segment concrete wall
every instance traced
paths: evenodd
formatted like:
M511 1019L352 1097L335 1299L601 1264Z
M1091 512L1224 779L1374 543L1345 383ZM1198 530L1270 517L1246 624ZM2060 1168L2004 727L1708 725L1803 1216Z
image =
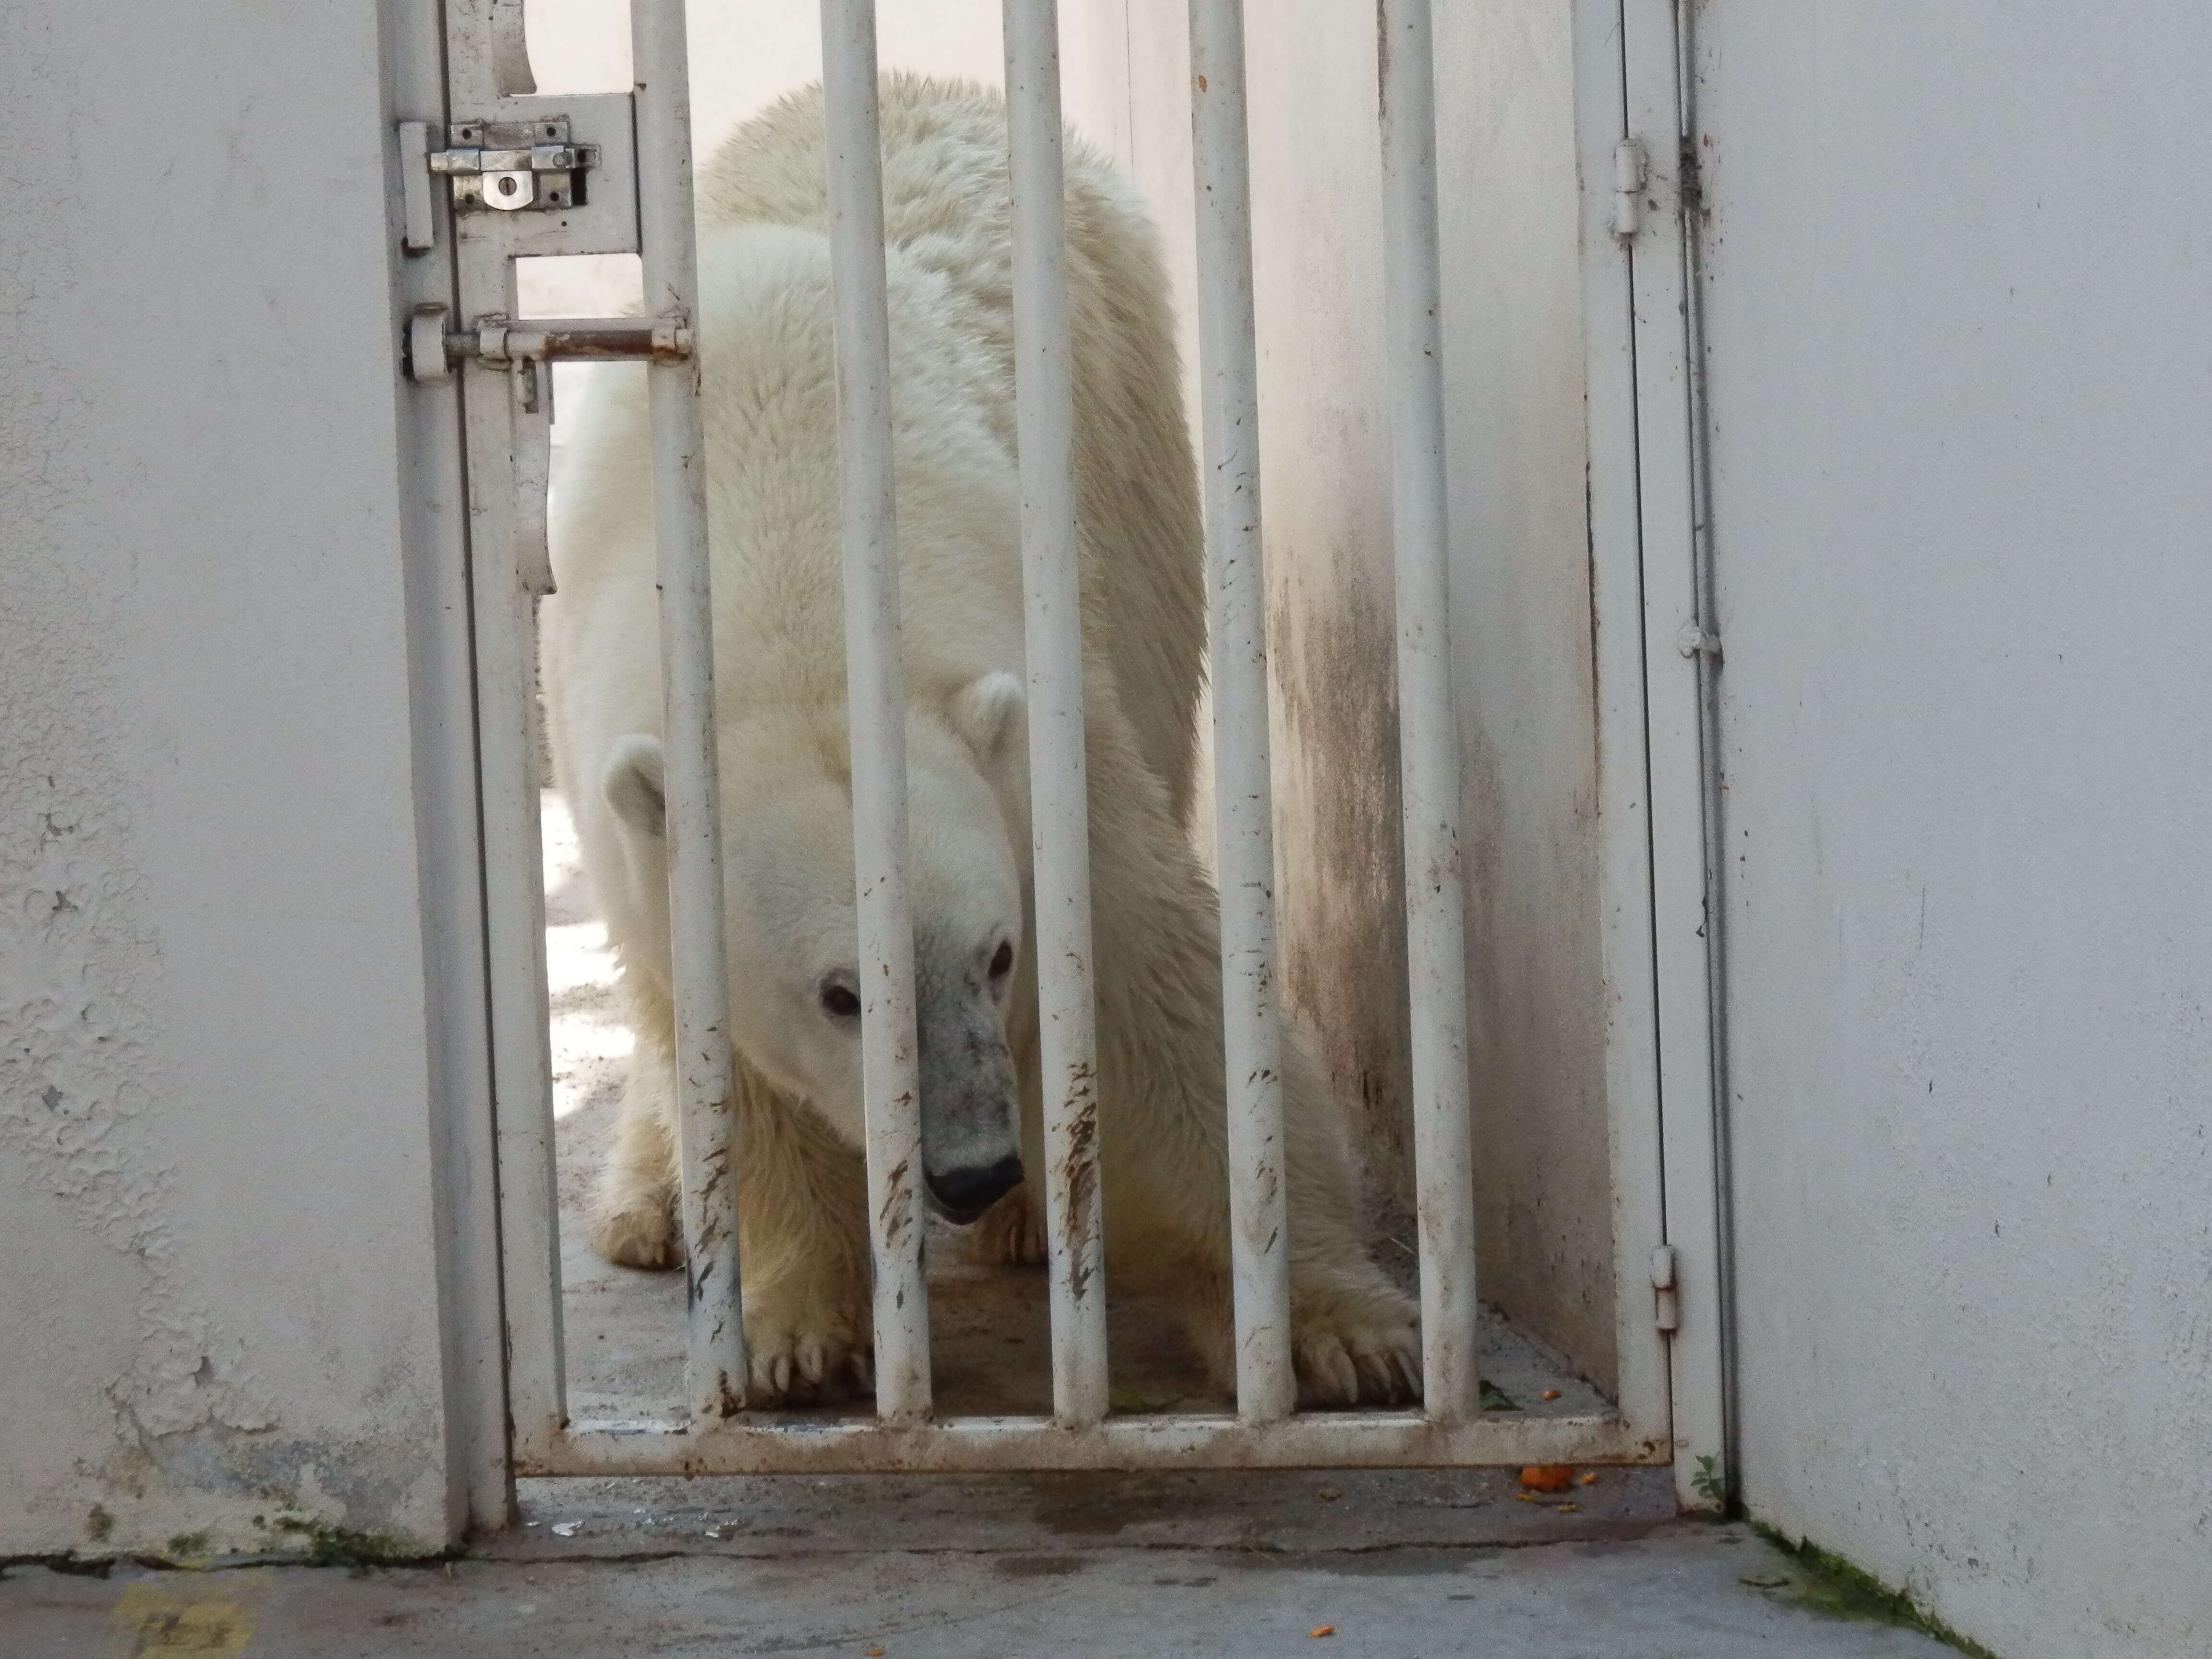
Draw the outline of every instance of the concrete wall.
M0 1552L201 1550L270 1542L281 1520L376 1534L406 1549L441 1546L448 1517L431 1189L426 1007L412 783L383 152L387 133L376 6L131 8L131 17L55 0L0 15Z
M1744 1492L1752 1510L1900 1583L2006 1659L2181 1659L2212 1650L2212 865L2208 860L2212 387L2203 342L2212 283L2199 112L2212 52L2201 8L2173 0L2087 14L2051 0L1705 7L1698 13L1717 549L1721 586Z
M1610 1152L1607 1122L1578 205L1571 9L1528 0L1438 7L1439 130L1455 655L1466 780L1483 1292L1609 1387L1615 1368ZM1290 1000L1345 1103L1358 1115L1386 1224L1409 1244L1409 1114L1398 790L1375 31L1372 9L1290 0L1248 13L1262 438L1261 501L1270 582L1279 899ZM1090 0L1082 20L1093 82L1074 106L1133 171L1166 231L1185 319L1194 315L1187 26L1182 0Z

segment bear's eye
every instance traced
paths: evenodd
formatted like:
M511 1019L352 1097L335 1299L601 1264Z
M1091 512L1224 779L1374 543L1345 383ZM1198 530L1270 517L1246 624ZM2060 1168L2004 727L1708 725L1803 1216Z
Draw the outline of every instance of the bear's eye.
M1002 978L1010 972L1013 963L1013 951L1010 942L1002 940L991 960L988 971L993 980Z
M821 1005L826 1012L834 1018L843 1019L857 1018L861 1014L861 1004L854 988L840 979L833 978L823 982L819 994Z

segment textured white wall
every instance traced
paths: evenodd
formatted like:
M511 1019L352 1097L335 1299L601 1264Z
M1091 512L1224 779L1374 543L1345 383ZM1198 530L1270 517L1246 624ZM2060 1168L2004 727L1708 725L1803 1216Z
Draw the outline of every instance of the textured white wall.
M39 0L0 12L0 1552L252 1547L282 1516L434 1549L446 1540L438 1321L429 1198L425 1002L410 772L377 10L368 0L317 7L135 8L126 29L103 9Z
M1703 7L1699 11L1717 550L1725 657L1729 945L1746 1494L1753 1510L1904 1584L2006 1659L2180 1659L2212 1650L2212 867L2209 860L2212 480L2212 223L2203 214L2202 89L2212 78L2212 37L2199 6L2172 0L2087 13L2052 0Z

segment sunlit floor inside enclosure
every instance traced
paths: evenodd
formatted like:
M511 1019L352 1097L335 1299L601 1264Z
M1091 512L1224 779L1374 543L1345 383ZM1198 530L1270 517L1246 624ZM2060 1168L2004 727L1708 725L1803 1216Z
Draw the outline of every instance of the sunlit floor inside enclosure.
M568 1406L572 1419L677 1420L681 1413L685 1296L682 1273L647 1273L606 1264L590 1249L586 1217L592 1192L615 1121L631 1038L622 1016L614 962L583 871L568 811L556 791L544 794L548 959ZM1043 1269L981 1263L971 1257L964 1234L933 1220L927 1244L935 1397L940 1414L1048 1414L1051 1401L1047 1282ZM1109 1341L1112 1408L1121 1413L1233 1410L1233 1400L1208 1388L1198 1362L1166 1308L1134 1296L1115 1296L1109 1283ZM1604 1411L1607 1403L1568 1367L1486 1309L1482 1369L1490 1407L1571 1416ZM1380 1254L1412 1286L1411 1259L1402 1243L1383 1242Z

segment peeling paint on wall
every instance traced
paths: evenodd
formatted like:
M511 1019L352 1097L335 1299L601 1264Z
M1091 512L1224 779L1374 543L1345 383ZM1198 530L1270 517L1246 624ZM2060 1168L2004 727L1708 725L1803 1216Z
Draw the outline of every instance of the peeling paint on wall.
M144 882L131 860L128 785L103 748L102 734L121 729L112 700L100 684L100 632L111 623L110 608L54 560L33 568L19 542L0 604L0 634L11 646L0 658L0 729L9 735L0 759L0 1141L16 1178L60 1200L78 1224L133 1261L141 1274L132 1364L106 1386L125 1443L216 1425L247 1431L272 1428L276 1413L240 1350L183 1279L170 1222L174 1174L149 1147L145 1120L163 1091L158 1048L141 988L161 970L160 945L138 920Z

